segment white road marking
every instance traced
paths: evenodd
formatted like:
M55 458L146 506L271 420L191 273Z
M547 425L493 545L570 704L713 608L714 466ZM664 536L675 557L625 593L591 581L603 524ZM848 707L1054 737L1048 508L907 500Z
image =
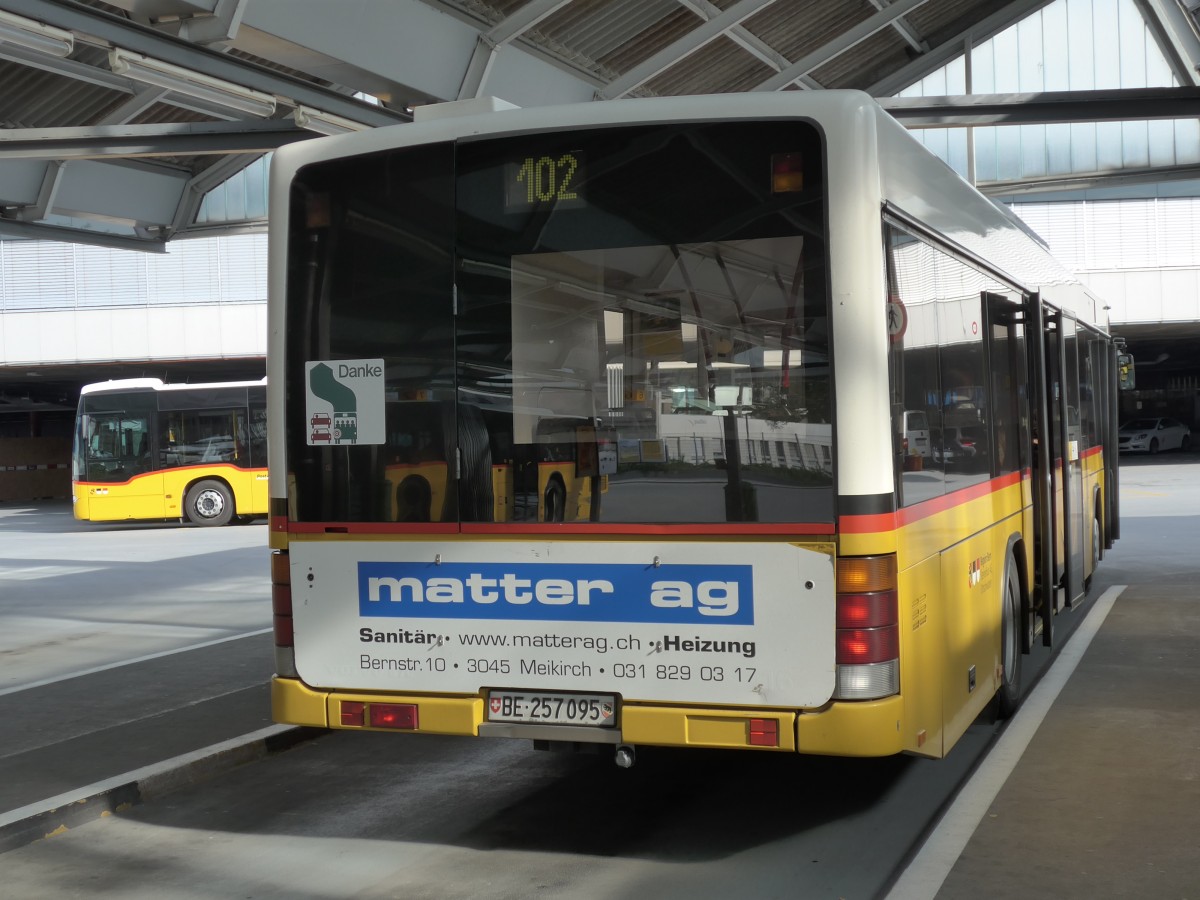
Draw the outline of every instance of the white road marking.
M1100 597L1034 690L1025 700L984 762L962 789L954 802L911 863L887 895L887 900L928 900L936 895L1004 784L1014 770L1052 705L1075 670L1125 585L1113 585Z
M228 642L270 633L273 628L264 628L254 631L232 635L175 649L162 651L126 660L119 661L7 688L0 689L0 696L7 695L122 667L221 644Z
M29 581L99 571L105 567L97 566L43 565L45 566L0 566L0 580L11 581Z

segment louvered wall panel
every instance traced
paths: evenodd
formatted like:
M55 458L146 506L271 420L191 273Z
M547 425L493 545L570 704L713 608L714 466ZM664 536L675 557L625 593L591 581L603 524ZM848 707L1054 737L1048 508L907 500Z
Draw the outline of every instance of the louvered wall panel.
M1158 265L1165 267L1200 267L1200 198L1185 197L1181 198L1162 198L1157 203L1156 223L1159 231L1159 254Z
M257 234L238 241L227 241L220 247L219 266L219 297L222 302L243 302L266 301L267 295L267 235Z
M81 307L124 306L143 306L147 303L146 286L146 267L149 255L130 252L116 252L103 248L78 245L74 248L73 259L77 290L76 303Z
M7 311L72 308L75 304L75 284L72 245L67 244L26 241L2 243L4 261L3 278L3 309Z
M216 238L174 241L166 254L148 254L53 242L0 241L0 311L71 309L231 303L265 303L267 238L264 233Z

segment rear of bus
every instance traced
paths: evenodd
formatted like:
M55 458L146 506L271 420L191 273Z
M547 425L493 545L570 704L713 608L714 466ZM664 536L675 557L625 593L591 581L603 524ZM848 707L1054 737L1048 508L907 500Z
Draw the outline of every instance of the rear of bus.
M775 98L738 97L723 104L742 118L713 117L711 101L609 103L571 112L590 121L537 110L416 124L280 150L273 173L270 383L273 578L278 672L272 687L275 719L303 725L607 744L689 746L878 755L899 752L899 636L894 555L835 560L837 502L829 238L828 150L821 127ZM867 282L877 287L869 354L846 365L878 374L874 483L891 484L881 265L877 198L856 235L869 237ZM325 420L353 422L353 440L337 441ZM843 99L819 99L826 112L840 112Z

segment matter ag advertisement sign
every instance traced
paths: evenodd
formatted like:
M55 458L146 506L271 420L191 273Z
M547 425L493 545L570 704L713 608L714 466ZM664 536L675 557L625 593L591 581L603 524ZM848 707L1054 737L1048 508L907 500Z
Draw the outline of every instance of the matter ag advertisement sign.
M834 587L832 554L785 543L615 542L589 545L552 542L293 540L291 550L296 666L308 684L327 689L472 693L507 690L519 695L568 691L662 701L819 707L832 694L834 671Z

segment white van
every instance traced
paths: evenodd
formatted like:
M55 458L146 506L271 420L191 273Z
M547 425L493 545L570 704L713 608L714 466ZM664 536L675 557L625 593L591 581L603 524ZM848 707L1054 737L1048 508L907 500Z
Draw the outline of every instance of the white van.
M918 456L929 459L931 455L930 430L927 416L925 412L916 410L906 410L902 412L901 433L903 439L902 446L902 451L905 456Z

